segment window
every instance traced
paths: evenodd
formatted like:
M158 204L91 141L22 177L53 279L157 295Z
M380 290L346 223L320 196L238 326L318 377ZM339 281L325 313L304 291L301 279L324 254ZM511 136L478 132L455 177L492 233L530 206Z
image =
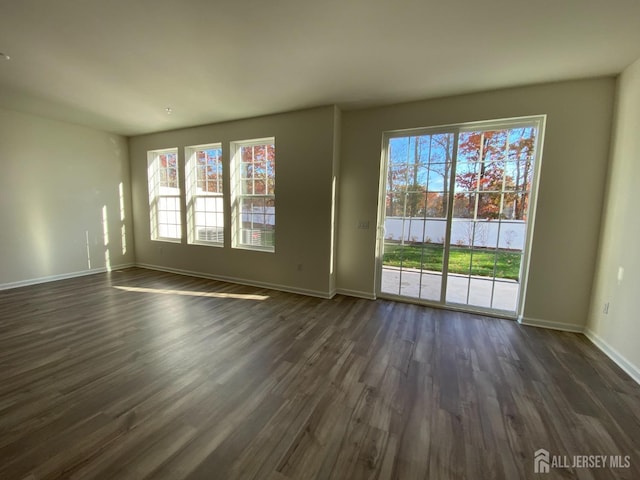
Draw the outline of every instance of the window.
M178 169L177 149L148 151L148 175L151 239L156 240L179 241L182 237L179 178Z
M233 161L232 166L232 183L234 188L232 194L233 216L233 247L267 251L271 252L275 251L275 138L266 139L232 142Z
M186 179L188 223L188 242L193 243L220 246L224 246L224 215L223 182L222 147L220 143L199 146L187 147L185 151L186 162Z

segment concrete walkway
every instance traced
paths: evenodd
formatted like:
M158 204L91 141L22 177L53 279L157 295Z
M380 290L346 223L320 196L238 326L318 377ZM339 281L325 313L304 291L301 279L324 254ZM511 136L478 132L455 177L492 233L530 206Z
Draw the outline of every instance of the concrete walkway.
M515 313L520 284L516 281L505 279L493 279L486 277L474 276L470 277L457 274L449 274L447 280L447 303L451 303L503 310ZM402 269L384 266L382 270L382 292L402 296L433 301L440 301L440 296L442 275L438 272L428 271L422 271L415 269ZM493 303L492 300L492 288L493 290Z

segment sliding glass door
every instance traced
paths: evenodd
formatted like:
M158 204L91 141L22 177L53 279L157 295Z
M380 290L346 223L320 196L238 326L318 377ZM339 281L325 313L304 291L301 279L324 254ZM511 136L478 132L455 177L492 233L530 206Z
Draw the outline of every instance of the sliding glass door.
M544 117L531 117L504 121L459 125L435 129L424 129L385 133L381 190L381 207L379 220L378 295L514 316L520 307L526 268L535 192Z
M452 164L456 134L444 132L390 137L387 144L388 162L386 181L384 233L384 267L382 271L381 291L395 295L440 302L443 296L442 283L447 231Z

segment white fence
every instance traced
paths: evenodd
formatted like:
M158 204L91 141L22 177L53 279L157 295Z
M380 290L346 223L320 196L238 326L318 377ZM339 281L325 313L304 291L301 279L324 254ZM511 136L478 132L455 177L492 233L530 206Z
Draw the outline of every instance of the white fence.
M526 222L519 220L478 220L455 218L452 220L451 245L501 248L506 249L523 250L525 242ZM442 244L446 234L446 220L438 218L419 218L387 217L385 223L385 240Z

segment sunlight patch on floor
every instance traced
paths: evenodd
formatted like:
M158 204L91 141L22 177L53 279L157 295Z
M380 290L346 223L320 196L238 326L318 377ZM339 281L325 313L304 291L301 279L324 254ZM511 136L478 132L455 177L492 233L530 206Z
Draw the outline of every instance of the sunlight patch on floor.
M262 301L267 299L270 297L264 295L246 294L215 292L206 292L182 290L164 289L141 287L119 286L114 286L114 288L125 291L143 293L149 293L177 295L202 297L223 298L238 299Z

